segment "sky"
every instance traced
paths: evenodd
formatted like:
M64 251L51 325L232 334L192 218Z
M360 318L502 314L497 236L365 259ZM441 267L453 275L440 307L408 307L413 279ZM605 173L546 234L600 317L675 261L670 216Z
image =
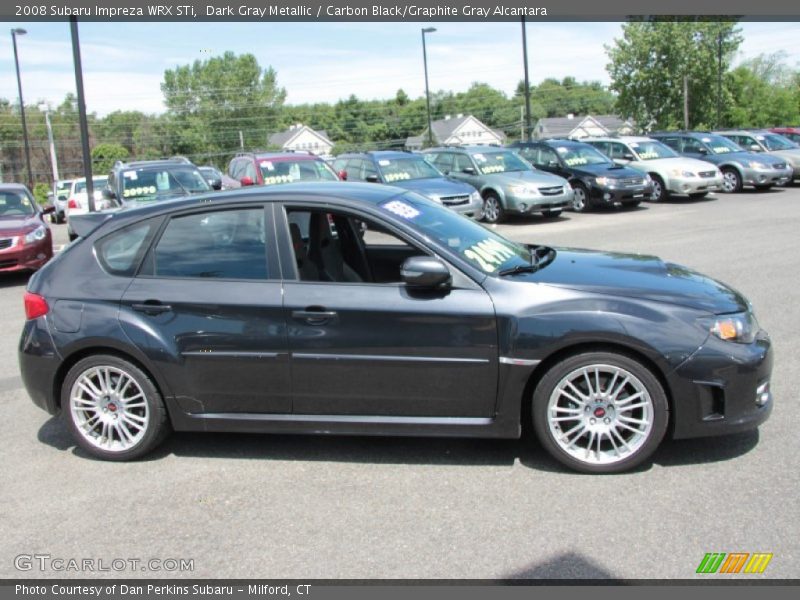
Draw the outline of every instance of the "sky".
M164 112L160 87L164 70L228 52L254 54L262 67L273 66L277 72L279 85L287 89L287 103L332 102L353 94L363 99L390 98L401 88L412 98L425 94L420 27L435 26L438 31L427 35L430 90L463 91L478 80L511 94L523 76L520 23L429 23L407 22L383 23L87 23L79 23L87 110L102 116L116 110L138 110L150 113ZM609 82L604 47L621 35L620 23L553 23L529 23L527 28L530 81L535 84L545 78L572 76L579 80ZM10 27L27 28L27 35L17 37L25 105L41 101L59 104L67 93L75 91L69 23L9 23ZM789 65L800 66L800 22L748 23L741 23L744 39L735 63L764 53L785 52ZM0 98L18 99L10 33L0 35Z

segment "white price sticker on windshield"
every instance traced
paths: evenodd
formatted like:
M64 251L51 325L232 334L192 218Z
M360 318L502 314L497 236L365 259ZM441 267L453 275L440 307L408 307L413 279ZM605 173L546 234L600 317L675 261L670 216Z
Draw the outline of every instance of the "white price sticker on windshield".
M408 204L400 200L393 200L382 205L383 208L397 215L406 219L411 220L420 215L420 211Z
M123 171L123 176L132 180L137 180L137 175L136 171L125 171L124 173Z
M378 161L378 164L381 166L388 166L391 164L389 160L383 159L382 159Z
M264 160L260 162L260 165L265 168L269 171L273 171L276 169L271 161Z

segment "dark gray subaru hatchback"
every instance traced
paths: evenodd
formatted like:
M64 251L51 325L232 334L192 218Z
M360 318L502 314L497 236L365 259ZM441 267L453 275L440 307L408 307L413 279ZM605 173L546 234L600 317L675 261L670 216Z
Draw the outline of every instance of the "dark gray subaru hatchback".
M535 432L545 448L565 466L584 472L619 472L646 461L666 434L681 438L731 433L759 426L771 412L770 379L772 356L768 335L760 329L748 302L733 289L689 269L646 256L594 252L515 243L413 192L375 184L320 183L215 193L107 214L94 213L73 224L80 238L31 278L25 298L26 320L19 347L22 376L34 403L53 414L60 412L79 445L94 456L112 460L136 459L154 448L171 430L518 438L523 415L531 414Z

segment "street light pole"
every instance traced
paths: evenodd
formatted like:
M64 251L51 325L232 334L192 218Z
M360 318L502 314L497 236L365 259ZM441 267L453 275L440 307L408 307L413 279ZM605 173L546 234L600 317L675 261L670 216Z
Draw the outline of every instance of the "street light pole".
M425 34L436 32L436 27L421 28L423 53L425 81L427 113L428 129L428 140L429 146L433 146L433 138L430 99L428 77L427 59Z
M30 190L33 191L33 179L31 166L30 149L26 121L24 102L23 98L21 81L17 47L16 36L26 34L27 30L20 28L12 28L11 31L14 56L17 80L24 143L25 151L27 174L27 183Z
M523 141L531 141L531 135L532 131L531 120L530 93L527 46L526 31L526 21L524 16L521 17L522 31L522 36L524 67L525 102L526 115L525 124L526 131Z
M45 105L45 118L48 138L51 162L52 174L53 175L54 185L59 179L56 151L51 121L49 111L49 106Z
M77 17L71 15L70 24L77 95L84 173L85 177L89 212L96 211L92 174L92 166L85 101L79 37Z

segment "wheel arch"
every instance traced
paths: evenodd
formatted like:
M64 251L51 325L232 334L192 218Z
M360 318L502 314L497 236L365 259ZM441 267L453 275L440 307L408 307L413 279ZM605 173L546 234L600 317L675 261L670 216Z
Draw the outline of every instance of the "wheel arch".
M653 374L662 386L667 400L668 413L667 436L671 437L674 427L673 395L665 373L653 360L640 350L626 344L614 341L589 341L575 343L555 350L538 364L529 376L523 391L520 419L524 428L532 424L531 399L536 388L544 376L552 367L568 357L588 352L610 352L621 354L639 362Z

